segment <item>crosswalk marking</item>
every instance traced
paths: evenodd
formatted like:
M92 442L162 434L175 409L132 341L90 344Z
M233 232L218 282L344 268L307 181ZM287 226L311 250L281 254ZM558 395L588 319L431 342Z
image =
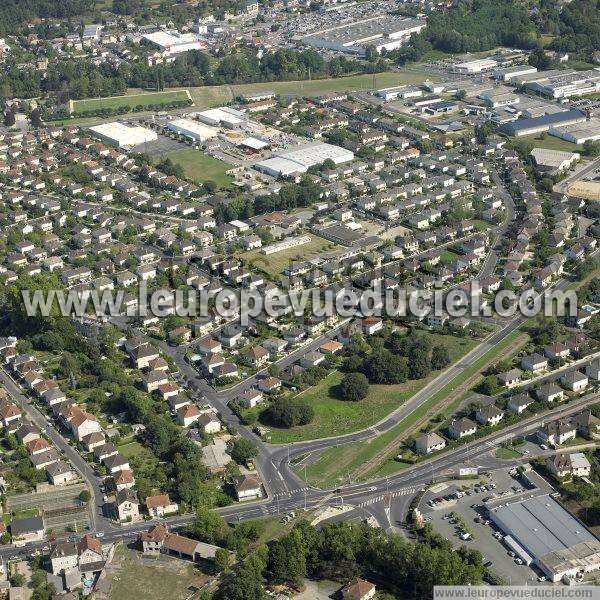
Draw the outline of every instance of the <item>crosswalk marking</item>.
M311 489L308 487L304 487L302 488L298 488L284 492L280 492L273 494L273 497L277 498L290 496L291 495L298 493L308 492Z
M397 490L389 494L390 498L395 498L400 496L417 493L418 488L407 488L405 489ZM372 505L382 501L389 495L387 494L383 494L378 496L371 498L357 505L359 507L364 507Z

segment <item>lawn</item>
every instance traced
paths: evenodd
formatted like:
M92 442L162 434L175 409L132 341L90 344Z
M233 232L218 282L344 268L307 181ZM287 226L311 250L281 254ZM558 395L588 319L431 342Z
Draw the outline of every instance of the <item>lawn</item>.
M437 376L440 372L434 371L424 379L392 385L371 385L367 397L357 402L351 402L338 399L335 395L336 387L342 379L342 374L336 371L329 375L315 386L299 394L314 407L315 415L311 424L284 429L271 428L271 443L287 443L342 435L366 428L381 420L404 403L409 398ZM447 347L452 361L458 360L478 344L475 340L426 332L421 333L430 338L432 345L443 345Z
M335 446L322 452L318 459L298 472L310 484L326 488L336 486L344 477L351 476L368 461L371 461L402 437L406 431L424 417L441 402L458 389L468 380L494 361L499 354L513 345L522 332L518 329L507 336L503 341L496 345L459 375L450 381L438 392L429 398L408 416L390 430L379 436L366 441ZM361 478L365 479L393 474L406 467L393 459L398 450L396 445L395 450L384 455L380 461Z
M318 236L310 234L311 241L305 244L272 254L266 255L262 253L259 249L240 254L239 257L248 263L253 264L256 268L264 271L271 276L276 277L281 275L290 262L295 261L305 261L317 256L321 256L325 252L330 252L340 247L335 244Z
M225 188L231 186L232 178L225 173L232 167L223 161L216 159L201 151L192 148L168 153L166 156L171 159L174 163L179 164L183 167L186 177L196 183L200 184L208 180L212 180L221 188Z
M132 559L127 549L119 548L119 554L117 558L121 563L121 567L110 579L111 583L110 600L130 600L134 598L144 598L144 600L163 600L167 597L171 600L181 600L198 598L199 594L194 592L204 586L209 577L197 571L190 562L174 558L166 559L161 557L156 559L156 565L146 566Z
M533 142L534 147L569 152L581 152L583 148L582 145L578 145L547 134L543 136L540 134L532 134L534 135L524 136L517 139L521 140Z
M152 452L146 448L136 441L131 441L118 446L119 453L128 459L138 458L142 459Z
M138 92L134 94L101 98L95 98L73 101L73 114L97 110L105 108L116 109L122 107L128 107L132 109L140 105L146 107L153 105L167 104L178 101L186 101L189 97L185 90L168 90L168 91L149 93Z
M516 450L509 448L501 447L496 450L495 454L496 458L503 459L511 459L518 458L522 456L522 454Z

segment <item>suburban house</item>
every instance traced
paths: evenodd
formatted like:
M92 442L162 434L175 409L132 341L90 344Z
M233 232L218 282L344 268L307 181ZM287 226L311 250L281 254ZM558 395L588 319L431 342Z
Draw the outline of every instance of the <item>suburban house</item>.
M234 478L234 487L237 498L240 501L244 500L261 498L263 495L262 483L257 475L249 474L244 474Z
M550 383L541 386L535 390L535 394L537 399L541 401L552 402L557 401L561 401L564 397L564 390L554 383Z
M252 408L258 405L263 399L263 395L261 391L253 388L243 391L238 397L238 402L243 406L247 407Z
M541 355L537 353L533 353L533 354L522 357L520 364L523 369L531 372L535 375L543 371L548 368L548 359Z
M458 440L473 434L477 431L477 426L474 422L467 418L463 417L452 422L448 429L450 436L454 439Z
M577 453L559 453L546 459L546 466L551 473L560 478L576 476L581 477L587 477L590 475L591 465L588 459L584 453L579 452Z
M12 520L9 527L13 543L16 546L22 546L29 542L40 541L44 539L44 530L45 530L43 518L38 516L39 517L34 517Z
M565 373L561 377L561 383L568 389L575 392L583 391L587 386L589 381L587 376L579 371L573 371Z
M171 501L167 494L161 494L163 495L148 496L146 499L146 506L148 513L151 517L162 517L166 515L176 513L179 507L177 503Z
M507 407L510 411L515 413L520 414L529 406L534 403L534 399L526 393L520 393L510 397L507 403Z
M131 521L139 519L139 502L136 493L128 487L117 492L114 505L115 507L115 516L118 521Z
M210 411L201 414L198 419L198 423L203 432L207 434L211 434L218 433L221 429L221 423L217 416L214 412Z
M375 597L376 590L376 586L368 581L360 578L356 578L343 587L341 591L341 596L343 600L370 600Z
M418 437L415 441L415 449L420 454L428 454L445 448L446 444L446 440L433 431L429 433L426 433Z
M506 387L513 387L521 382L523 372L519 368L515 368L508 371L498 374L497 378L500 384Z
M493 404L483 407L476 411L476 419L480 424L486 425L495 426L501 421L504 416L504 412Z

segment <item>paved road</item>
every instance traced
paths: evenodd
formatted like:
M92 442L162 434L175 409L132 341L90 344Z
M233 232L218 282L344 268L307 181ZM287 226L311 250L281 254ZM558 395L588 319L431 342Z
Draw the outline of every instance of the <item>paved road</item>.
M103 495L99 488L100 483L89 463L85 461L77 450L71 446L67 441L53 426L49 426L46 418L24 393L12 377L2 368L0 372L0 381L20 406L27 416L29 420L39 428L45 428L46 434L54 445L58 449L65 455L86 482L92 495L90 510L90 524L92 529L96 530L100 521L106 521L102 514L102 499ZM102 523L106 526L109 523Z

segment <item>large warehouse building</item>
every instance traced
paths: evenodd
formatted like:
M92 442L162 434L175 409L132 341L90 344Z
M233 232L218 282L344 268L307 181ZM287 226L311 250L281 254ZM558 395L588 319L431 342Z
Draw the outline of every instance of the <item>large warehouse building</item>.
M184 118L179 118L168 123L167 128L174 132L199 142L203 142L214 137L218 134L218 130L212 127L190 119Z
M554 99L567 98L574 96L580 96L595 93L600 91L600 69L596 68L585 71L566 71L549 77L540 81L528 84L530 89L540 94Z
M192 33L182 33L175 30L171 31L159 31L141 36L141 41L159 50L165 58L170 58L190 50L198 50L206 47L206 41Z
M281 152L270 158L255 164L254 168L258 170L274 177L284 176L290 176L306 172L309 167L321 164L328 159L332 160L335 164L341 164L353 160L354 156L353 152L337 146L325 143L315 143L292 150Z
M584 122L566 126L557 126L550 129L549 134L575 144L582 144L588 140L600 140L600 119L591 119L591 120Z
M519 137L536 134L549 131L550 128L565 125L571 125L584 122L586 121L586 116L584 112L574 109L551 114L547 114L539 117L521 119L502 125L499 130L500 132L510 136Z
M236 129L242 127L247 121L246 115L241 111L228 107L222 107L205 110L197 113L194 115L202 122L212 126L221 126L230 129Z
M542 570L551 581L557 582L565 578L573 578L578 574L600 569L600 541L580 522L547 494L496 508L490 509L490 518L506 535L505 541L526 564L533 563Z
M157 132L140 126L131 126L116 122L112 122L90 127L90 130L94 136L114 146L121 148L130 148L148 142L157 140Z
M313 33L302 38L303 43L312 46L360 55L364 55L368 46L374 46L379 53L383 50L393 50L405 44L413 33L419 33L426 25L426 20L421 18L409 18L388 14L384 14L341 25Z

